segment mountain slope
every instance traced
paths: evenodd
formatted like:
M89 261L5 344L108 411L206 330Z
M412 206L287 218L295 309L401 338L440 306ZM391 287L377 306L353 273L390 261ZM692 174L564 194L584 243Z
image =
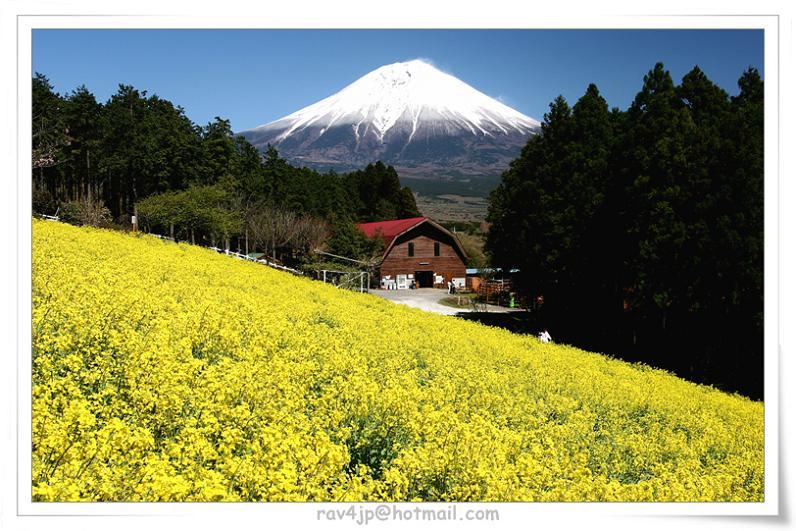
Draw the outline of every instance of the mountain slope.
M538 122L484 94L456 78L420 60L385 65L372 71L333 95L278 120L240 134L262 150L270 143L291 162L324 169L346 170L360 167L378 159L397 167L403 175L431 177L443 175L498 175L518 153L531 134L539 129Z
M177 501L357 501L361 500L560 501L761 501L763 496L763 404L684 381L664 372L454 318L431 314L233 259L199 247L120 233L34 220L32 268L32 483L34 500Z

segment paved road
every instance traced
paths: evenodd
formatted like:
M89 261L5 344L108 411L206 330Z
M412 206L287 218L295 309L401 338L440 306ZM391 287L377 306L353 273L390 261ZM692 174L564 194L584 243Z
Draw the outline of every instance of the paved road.
M381 297L394 302L427 311L447 315L455 315L460 313L473 311L469 308L455 308L439 304L438 301L443 298L450 296L445 289L422 288L413 290L387 290L375 289L370 291L371 294ZM507 313L519 310L492 305L485 305L485 311L496 313Z

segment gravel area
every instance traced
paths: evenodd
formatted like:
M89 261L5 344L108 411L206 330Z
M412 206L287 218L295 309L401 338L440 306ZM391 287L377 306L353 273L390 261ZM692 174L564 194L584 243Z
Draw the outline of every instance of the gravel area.
M447 290L443 289L422 288L413 290L383 290L379 289L371 290L370 293L372 294L394 302L427 311L445 315L455 315L461 313L471 312L471 308L455 308L439 304L439 300L447 297L454 296L447 293ZM507 313L519 310L492 305L485 305L485 311L496 313Z

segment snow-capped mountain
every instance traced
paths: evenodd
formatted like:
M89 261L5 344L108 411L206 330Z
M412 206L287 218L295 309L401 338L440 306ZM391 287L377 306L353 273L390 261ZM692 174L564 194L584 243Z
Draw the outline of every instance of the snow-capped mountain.
M359 168L377 160L394 165L402 175L420 177L499 175L518 154L530 135L539 130L538 122L484 94L458 79L421 60L414 60L383 66L367 74L333 95L278 120L241 133L245 138L263 150L270 144L277 148L281 156L296 164L341 171Z

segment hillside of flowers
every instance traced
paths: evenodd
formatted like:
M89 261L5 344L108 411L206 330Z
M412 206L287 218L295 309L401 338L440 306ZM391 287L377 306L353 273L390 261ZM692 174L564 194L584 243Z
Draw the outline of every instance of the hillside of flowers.
M233 259L195 246L165 242L154 238L33 220L32 471L34 501L305 501L415 500L504 501L761 501L763 497L763 404L685 381L664 372L450 317L431 314Z

